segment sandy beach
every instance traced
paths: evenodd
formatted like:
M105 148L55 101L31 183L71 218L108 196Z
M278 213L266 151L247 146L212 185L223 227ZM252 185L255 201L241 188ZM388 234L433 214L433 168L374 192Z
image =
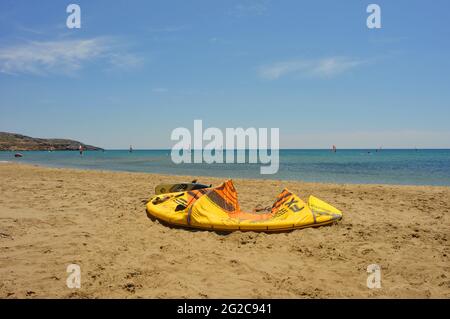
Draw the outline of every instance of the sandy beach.
M49 168L2 162L0 168L0 298L7 298L214 298L347 298L373 297L378 298L450 298L450 187L369 185L339 185L270 180L234 180L242 208L249 211L258 204L269 205L285 186L305 200L311 193L344 211L344 219L334 225L273 234L249 232L220 233L169 227L149 218L145 210L145 203L154 193L154 188L158 183L191 180L195 177L179 177L150 174ZM81 289L69 289L66 285L66 266L72 262L81 266ZM368 264L380 264L382 271L381 289L369 289L366 285ZM203 177L198 182L219 184L223 179Z

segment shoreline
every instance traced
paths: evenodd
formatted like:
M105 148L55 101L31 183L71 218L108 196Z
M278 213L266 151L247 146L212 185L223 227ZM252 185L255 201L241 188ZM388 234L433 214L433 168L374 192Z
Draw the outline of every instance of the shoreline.
M450 148L446 147L442 148L409 148L405 147L403 148L384 148L378 152L389 151L418 151L425 150L423 151L442 150L450 150ZM279 151L333 151L329 148L279 148ZM340 148L336 151L348 151L359 150L357 151L377 150L377 147L369 147L365 148ZM37 150L25 149L20 150L19 149L15 150L0 150L0 152L13 152L17 151L34 152L48 152L48 149L41 149ZM149 149L137 148L133 148L133 151L171 151L171 148L158 148L154 149L150 148ZM91 150L87 150L87 152L102 152L102 150L106 152L109 151L129 151L129 148L123 148L121 149L109 149ZM76 148L75 150L53 150L53 152L79 152ZM234 151L243 151L256 150L258 149L234 149ZM191 151L202 151L205 149L191 149Z
M186 180L182 180L179 182L188 182L194 179L218 179L224 181L228 179L237 180L248 180L256 182L269 182L273 181L289 183L316 184L321 185L350 186L368 186L403 187L429 187L446 188L450 189L450 185L417 184L400 184L378 183L346 183L324 182L282 179L258 178L239 178L204 175L195 175L160 173L133 171L114 169L83 168L79 167L63 166L56 166L41 164L23 162L7 161L0 160L0 164L5 164L20 165L52 169L72 170L79 171L86 171L103 172L118 173L145 174L159 176L161 177L166 176L177 178L186 178Z
M450 298L450 186L416 186L335 184L253 179L234 179L242 209L248 211L258 205L270 205L285 186L304 200L310 195L323 199L343 212L343 219L332 225L271 234L239 231L223 234L212 231L170 227L148 217L145 210L145 202L153 195L155 184L175 181L173 176L159 174L41 167L33 164L3 163L0 167L0 284L0 297L5 298L141 298L388 298ZM70 289L66 286L67 264L79 264L82 272L81 289ZM382 289L367 289L367 265L380 264L382 275ZM199 181L216 185L225 179L202 177Z

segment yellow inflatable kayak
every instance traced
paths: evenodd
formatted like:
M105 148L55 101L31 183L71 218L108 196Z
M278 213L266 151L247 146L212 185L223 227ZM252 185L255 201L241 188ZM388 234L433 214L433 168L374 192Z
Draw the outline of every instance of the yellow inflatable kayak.
M148 213L156 218L174 225L216 230L231 231L235 230L248 231L282 231L323 225L332 223L342 218L342 212L330 205L311 195L306 204L300 198L286 189L280 193L269 211L262 213L255 212L251 213L241 211L238 203L237 194L231 179L217 187L173 193L163 194L154 197L149 200L146 206Z

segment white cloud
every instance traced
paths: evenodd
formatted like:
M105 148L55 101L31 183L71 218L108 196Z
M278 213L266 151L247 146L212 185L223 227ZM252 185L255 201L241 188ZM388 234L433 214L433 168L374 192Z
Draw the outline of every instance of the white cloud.
M132 67L138 63L138 58L131 54L118 52L118 47L112 39L102 38L93 38L91 39L64 40L54 41L33 41L19 45L4 47L0 47L0 73L13 74L32 74L36 75L55 74L65 74L70 75L81 69L85 63L96 60L103 60L107 63L113 66L128 66Z
M338 58L334 57L332 58L328 58L320 60L311 70L313 74L320 76L333 76L335 75L356 67L362 64L364 61L347 58Z
M112 53L114 54L110 54L109 63L110 61L111 65L118 68L125 69L133 68L141 66L143 63L143 59L133 54L125 53Z
M45 32L41 30L36 28L30 28L22 25L18 25L17 28L18 30L23 32L30 33L37 35L43 35L44 33Z
M310 64L306 61L298 60L293 61L289 61L279 62L269 65L263 66L259 68L259 75L263 78L273 80L277 79L285 75L297 72L307 69Z
M343 57L328 57L330 58L316 59L300 59L278 62L268 65L260 67L259 72L260 77L271 80L275 80L283 76L294 74L304 74L312 76L327 77L331 77L361 65L365 61Z
M231 12L232 15L236 17L257 16L265 15L267 13L270 0L247 0L235 5Z

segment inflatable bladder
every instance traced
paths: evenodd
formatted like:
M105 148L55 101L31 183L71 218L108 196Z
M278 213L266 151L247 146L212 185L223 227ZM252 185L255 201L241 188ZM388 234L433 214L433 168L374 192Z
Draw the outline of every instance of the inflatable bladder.
M238 201L236 189L230 179L219 186L212 188L208 188L183 192L163 194L153 197L149 200L146 206L148 213L156 218L174 225L204 229L227 231L239 230L244 231L282 231L323 225L332 223L342 218L342 212L334 207L311 195L306 203L297 196L286 189L280 193L271 208L264 212L247 212L241 211Z

